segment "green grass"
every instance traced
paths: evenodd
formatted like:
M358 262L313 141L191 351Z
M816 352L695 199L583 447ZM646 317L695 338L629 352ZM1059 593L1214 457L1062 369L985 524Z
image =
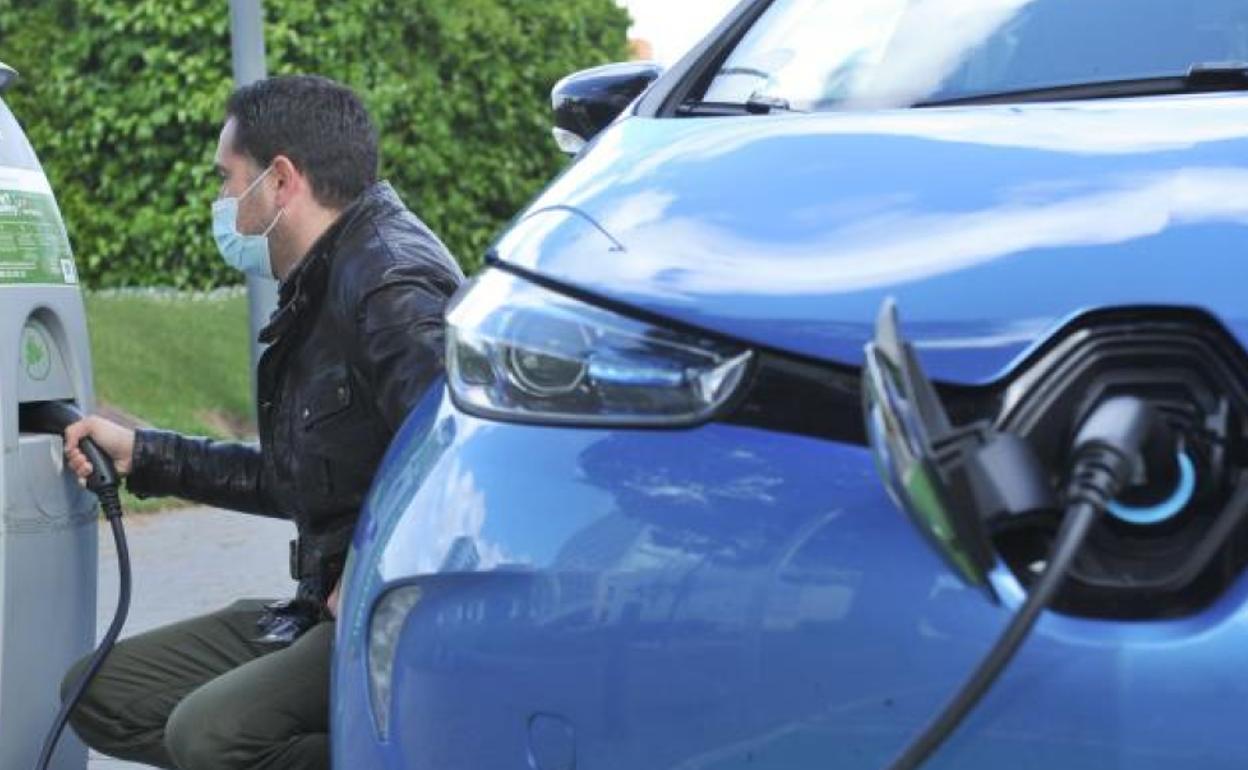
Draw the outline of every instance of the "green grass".
M119 412L143 424L190 434L226 438L254 435L248 349L247 297L240 289L205 293L137 290L133 291L87 293L85 297L92 351L97 407L106 415ZM151 510L170 506L171 501L126 499L127 510Z

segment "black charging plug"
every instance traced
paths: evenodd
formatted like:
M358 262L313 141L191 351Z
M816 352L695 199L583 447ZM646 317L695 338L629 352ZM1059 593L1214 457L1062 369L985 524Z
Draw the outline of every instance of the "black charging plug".
M1067 495L1068 504L1087 503L1102 511L1137 479L1144 479L1139 494L1158 494L1164 497L1172 492L1178 477L1178 447L1175 435L1148 402L1132 396L1116 396L1098 404L1086 418L1075 437L1070 455L1072 459Z
M1041 612L1052 600L1095 520L1130 483L1140 470L1148 477L1151 463L1169 462L1177 451L1173 436L1154 409L1142 399L1120 395L1099 403L1082 423L1072 446L1066 512L1045 568L1034 583L1027 598L991 648L957 692L888 767L892 770L915 770L940 747L976 705L1025 641Z
M63 435L68 427L83 418L83 414L71 403L60 401L43 401L19 404L19 430L23 432ZM86 487L105 502L104 497L108 495L107 490L117 490L119 483L119 475L111 458L90 437L84 437L79 443L79 447L91 464L92 472L86 480ZM106 505L105 515L113 515Z

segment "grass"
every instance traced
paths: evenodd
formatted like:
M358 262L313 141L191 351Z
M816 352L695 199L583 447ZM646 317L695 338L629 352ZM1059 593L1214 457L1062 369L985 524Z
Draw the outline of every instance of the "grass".
M140 424L218 438L248 437L254 434L248 348L247 297L241 289L197 293L156 290L87 292L85 298L92 352L98 410L105 415ZM181 503L166 499L141 501L127 495L126 510L154 510Z

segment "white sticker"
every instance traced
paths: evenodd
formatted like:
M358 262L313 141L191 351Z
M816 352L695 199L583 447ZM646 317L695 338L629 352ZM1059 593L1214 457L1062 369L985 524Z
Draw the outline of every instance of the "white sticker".
M78 280L77 278L75 265L72 259L61 259L60 264L62 273L65 283L70 284L76 284Z
M0 166L0 188L23 192L38 193L51 195L52 191L48 180L43 172L6 166Z

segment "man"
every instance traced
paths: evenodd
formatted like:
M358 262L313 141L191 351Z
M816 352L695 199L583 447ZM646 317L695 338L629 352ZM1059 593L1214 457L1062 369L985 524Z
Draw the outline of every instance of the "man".
M223 186L213 209L213 233L223 257L237 268L280 278L279 307L259 337L268 344L257 374L259 446L213 441L154 430L132 431L98 417L88 417L66 431L67 462L82 477L91 470L77 443L89 435L113 458L131 490L140 496L174 495L210 505L294 520L299 536L290 555L298 596L290 602L242 601L215 613L150 631L119 643L73 714L71 724L88 745L116 757L169 768L327 768L330 657L338 579L358 511L383 452L395 431L443 366L443 307L463 277L447 250L384 182L377 183L378 152L375 128L356 94L324 77L274 77L237 90L229 99L215 159ZM63 693L79 677L83 661L67 673Z

